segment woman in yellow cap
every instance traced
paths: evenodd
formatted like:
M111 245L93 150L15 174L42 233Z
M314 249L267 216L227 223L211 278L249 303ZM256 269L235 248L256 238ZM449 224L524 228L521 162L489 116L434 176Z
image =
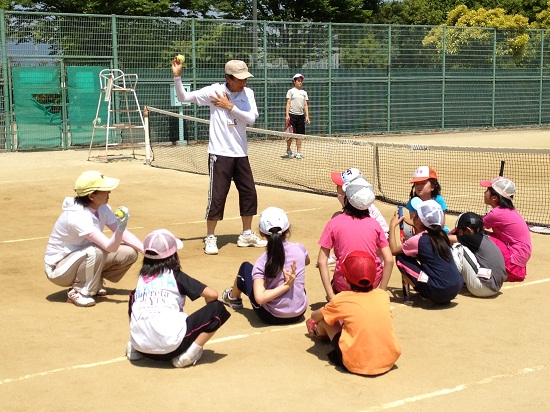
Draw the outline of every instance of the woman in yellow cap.
M67 301L81 307L93 306L96 302L92 296L108 294L103 287L103 278L113 282L118 282L137 259L139 250L143 254L143 243L134 235L125 229L130 215L128 209L122 206L120 215L116 216L108 205L109 193L119 185L119 179L108 177L96 171L85 171L76 179L75 186L76 197L65 197L62 206L62 213L57 220L51 233L45 253L45 272L49 280L57 285L69 288ZM105 225L114 233L111 237L106 236L103 232Z

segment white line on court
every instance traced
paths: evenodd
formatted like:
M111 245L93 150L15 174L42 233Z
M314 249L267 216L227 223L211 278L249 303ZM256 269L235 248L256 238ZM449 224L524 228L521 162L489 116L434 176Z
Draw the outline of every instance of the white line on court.
M473 383L467 384L463 384L456 386L453 388L447 388L427 393L405 398L400 400L390 402L380 405L371 407L365 410L365 412L386 410L398 407L415 402L464 390L471 387L490 383L498 379L502 379L511 378L539 371L546 367L542 365L533 367L525 368L509 374L500 374L485 378Z
M79 369L90 368L124 361L128 361L125 356L123 357L119 357L109 360L93 363L78 365L41 372L26 375L16 378L7 378L0 381L0 385L8 383L16 382L39 377L46 376L61 372ZM255 332L248 334L243 334L214 339L209 340L205 345L206 346L213 344L218 343L247 338L253 336L262 335L275 332L283 331L304 326L306 322L301 322L303 323L286 326L284 327L272 328L268 330Z
M50 237L48 236L43 236L41 237L26 238L18 239L6 240L0 241L0 244L8 244L29 241L47 239ZM307 212L310 211L319 210L322 208L312 208L308 209L304 209L289 211L285 212L288 214L293 213ZM206 220L199 220L201 221L183 222L170 224L173 225L180 225L191 224L206 223ZM239 215L238 217L225 218L224 220L233 220L242 219ZM138 229L143 229L143 227L131 227L127 229L133 230Z

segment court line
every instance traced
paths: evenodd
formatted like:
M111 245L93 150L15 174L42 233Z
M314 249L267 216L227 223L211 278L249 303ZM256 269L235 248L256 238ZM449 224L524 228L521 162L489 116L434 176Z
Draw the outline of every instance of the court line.
M0 241L0 244L8 244L36 240L49 239L49 236L41 236L43 237L23 238L19 239L7 240ZM322 208L312 208L308 209L304 209L289 211L285 212L288 214L293 213L309 212L310 211L319 210ZM199 221L185 222L177 223L173 223L170 225L182 225L189 224L206 223L206 220L201 220ZM242 218L239 216L237 217L226 218L223 220L239 220ZM137 226L139 227L130 227L127 229L132 230L139 229L143 229L144 227Z
M124 361L128 361L124 355L123 357L119 357L109 360L86 364L78 365L55 369L52 370L25 375L17 378L7 378L0 381L0 385L8 383L16 382L39 377L48 376L56 373L80 369L91 368L99 366L111 364ZM305 326L305 322L301 322L303 323L290 325L284 327L272 328L268 330L255 332L247 334L243 334L214 339L209 340L205 345L206 346L218 343L247 338L253 336L263 335Z
M501 374L488 377L472 383L458 385L452 388L446 388L431 392L405 398L379 405L370 407L362 411L365 412L387 410L424 400L457 392L476 386L487 384L499 379L507 379L539 371L545 369L545 365L539 365L537 366L524 368L512 373L506 374Z

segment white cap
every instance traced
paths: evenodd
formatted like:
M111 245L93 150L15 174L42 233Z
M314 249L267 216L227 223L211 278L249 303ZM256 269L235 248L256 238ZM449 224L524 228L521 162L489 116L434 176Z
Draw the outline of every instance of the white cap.
M293 80L297 80L296 79L301 77L302 79L306 79L305 78L301 73L297 73L293 76Z
M432 228L435 226L443 226L444 218L444 213L439 203L432 199L426 201L422 201L419 197L414 197L411 201L411 205L416 211L422 223L427 227Z
M259 219L259 228L262 233L268 236L272 234L272 228L279 228L278 234L281 234L287 230L290 226L288 218L284 210L276 207L269 207L261 212Z
M486 187L491 187L500 195L508 199L512 199L515 193L515 186L514 182L509 179L500 176L490 180L482 180L480 183L481 186Z
M372 189L372 185L363 178L357 178L352 181L344 184L342 187L349 202L352 206L359 210L367 210L371 206L375 199L374 191L373 193Z

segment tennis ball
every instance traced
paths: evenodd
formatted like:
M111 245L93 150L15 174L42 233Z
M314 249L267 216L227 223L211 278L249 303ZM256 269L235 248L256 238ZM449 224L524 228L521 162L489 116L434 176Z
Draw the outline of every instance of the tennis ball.
M186 60L185 59L184 55L180 54L179 54L177 55L176 56L176 60L181 63L182 63Z
M115 216L116 216L121 219L123 219L125 217L125 213L120 209L117 208L114 212Z

